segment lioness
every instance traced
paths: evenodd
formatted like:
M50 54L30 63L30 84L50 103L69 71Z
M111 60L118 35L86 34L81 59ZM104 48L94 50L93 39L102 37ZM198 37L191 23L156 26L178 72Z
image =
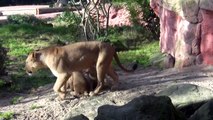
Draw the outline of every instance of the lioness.
M59 99L64 99L65 97L65 92L61 90L61 87L66 84L67 81L71 75L73 71L80 71L94 66L96 67L97 75L98 82L93 94L91 95L95 95L99 93L103 86L104 78L105 80L105 75L108 74L114 81L114 85L116 85L118 81L118 77L111 65L113 59L114 57L117 64L118 64L120 68L127 72L133 72L134 70L135 69L129 70L127 69L122 66L120 62L114 47L111 44L103 42L97 41L90 41L86 42L79 42L63 46L57 46L49 47L39 50L33 52L29 54L26 60L26 64L25 67L26 71L29 75L33 73L39 69L46 67L48 67L51 71L57 78L53 88L54 91L59 94Z

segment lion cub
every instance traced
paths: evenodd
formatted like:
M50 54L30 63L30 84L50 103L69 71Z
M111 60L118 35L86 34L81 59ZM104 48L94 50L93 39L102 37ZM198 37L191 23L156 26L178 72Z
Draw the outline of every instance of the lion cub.
M66 89L70 88L72 92L73 91L75 92L72 95L76 97L87 96L89 95L89 92L94 90L97 85L97 77L92 75L94 74L92 72L90 75L90 71L83 73L85 72L78 72L76 71L75 73L74 71L68 80L66 85Z

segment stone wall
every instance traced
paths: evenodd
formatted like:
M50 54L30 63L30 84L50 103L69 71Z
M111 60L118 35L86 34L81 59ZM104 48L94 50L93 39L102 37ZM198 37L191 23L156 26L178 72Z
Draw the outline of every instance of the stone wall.
M213 65L213 8L213 0L150 0L150 6L160 18L160 32L161 30L160 39L160 47L162 52L168 54L168 56L172 56L175 62L174 65L176 67L182 67L189 66L202 63L210 65Z

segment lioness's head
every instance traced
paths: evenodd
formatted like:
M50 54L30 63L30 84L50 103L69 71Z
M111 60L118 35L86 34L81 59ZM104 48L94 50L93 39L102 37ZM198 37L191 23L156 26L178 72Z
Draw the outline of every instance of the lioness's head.
M33 51L35 52L30 53L27 58L26 61L25 67L26 71L28 74L28 75L32 75L32 73L33 73L39 69L44 67L44 66L41 60L40 61L41 53L42 52L37 51Z

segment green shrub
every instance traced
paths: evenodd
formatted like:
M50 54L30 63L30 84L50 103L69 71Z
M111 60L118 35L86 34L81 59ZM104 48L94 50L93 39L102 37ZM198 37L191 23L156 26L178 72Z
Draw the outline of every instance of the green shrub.
M55 18L53 22L56 24L54 25L61 26L65 26L74 25L78 26L80 24L81 20L80 16L74 13L69 11L66 11L62 13L62 14Z
M37 108L42 108L42 106L39 106L35 104L32 104L30 108L30 110L39 109Z
M37 19L34 15L22 15L16 14L18 15L9 15L8 18L8 23L15 24L23 24L38 25L44 25L45 23L41 20Z
M10 102L12 104L16 104L20 102L23 98L24 97L19 97L17 96L13 98Z
M0 88L4 86L5 85L5 81L0 79Z
M11 120L13 118L14 114L13 112L0 112L0 120Z

